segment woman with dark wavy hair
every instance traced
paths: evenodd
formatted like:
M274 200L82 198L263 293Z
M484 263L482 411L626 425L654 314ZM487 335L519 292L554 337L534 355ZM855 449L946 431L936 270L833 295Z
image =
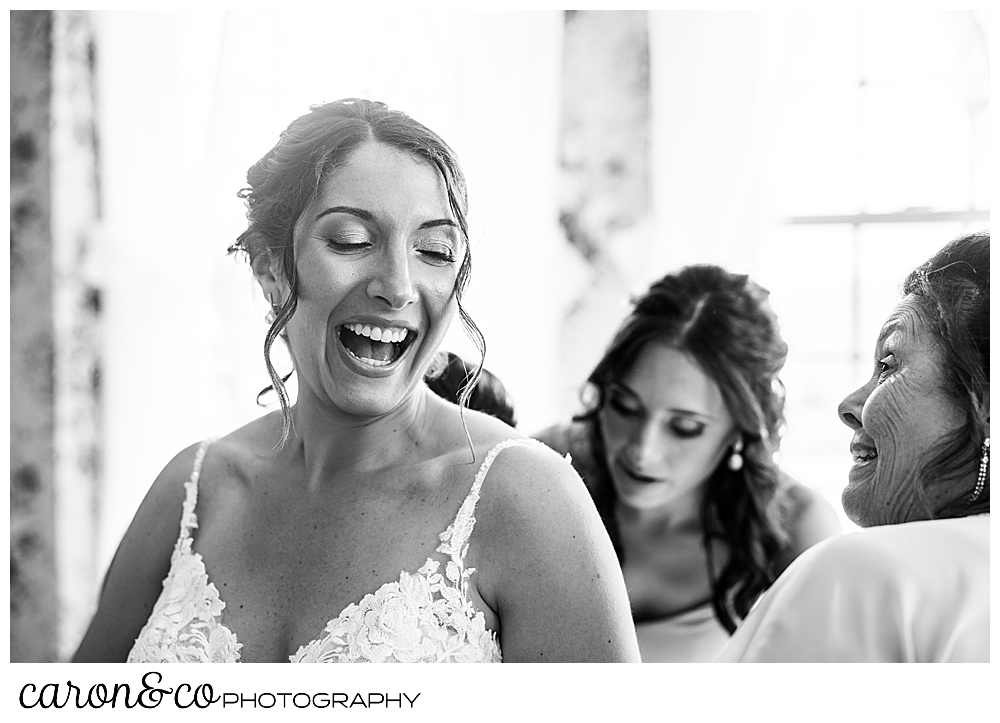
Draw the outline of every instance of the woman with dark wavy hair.
M424 378L429 388L443 398L459 404L469 386L470 380L477 369L460 356L452 352L441 352ZM469 408L489 414L501 420L512 427L516 427L516 415L513 402L502 382L487 369L481 368L478 380L467 397L465 402Z
M869 379L841 402L837 413L852 432L850 451L854 460L841 500L846 514L865 530L818 544L795 561L760 601L717 658L721 662L990 662L990 293L989 232L976 232L953 240L907 276L902 287L902 298L885 323L875 343Z
M622 564L644 662L711 660L762 593L798 554L814 543L841 530L834 510L817 493L787 477L774 464L783 424L784 391L778 376L788 351L767 300L768 292L747 277L710 265L694 265L662 277L640 297L587 381L593 396L587 409L570 424L550 428L536 437L570 458L590 491Z
M494 417L465 408L483 363L472 371L455 404L433 393L423 380L456 313L482 352L484 341L461 304L471 267L464 177L453 152L436 134L406 115L371 101L348 99L315 107L288 127L273 148L247 172L248 227L230 250L245 254L269 307L264 361L281 406L228 435L189 446L170 461L148 492L111 564L98 610L74 659L143 662L454 662L638 660L624 584L611 544L577 476L564 460ZM280 337L289 350L298 385L294 403L270 360L271 346Z

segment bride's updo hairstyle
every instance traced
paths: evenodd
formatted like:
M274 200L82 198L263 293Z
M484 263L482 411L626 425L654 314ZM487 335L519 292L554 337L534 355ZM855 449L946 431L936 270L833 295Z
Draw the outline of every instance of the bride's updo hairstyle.
M246 202L248 227L229 248L229 253L244 253L251 264L259 253L268 253L271 259L280 259L282 273L292 291L279 307L272 308L273 318L265 338L264 349L265 364L272 383L261 395L273 388L281 404L283 423L281 444L287 440L291 431L291 409L285 381L274 369L270 355L271 348L294 313L297 305L297 278L294 254L293 233L296 222L305 209L320 193L324 183L337 168L347 162L353 152L366 143L377 142L407 153L437 169L444 183L450 207L464 241L465 252L457 276L454 291L462 324L483 357L485 353L485 339L462 305L462 298L471 273L471 256L468 238L466 181L454 152L439 136L401 111L391 110L384 103L350 98L312 107L308 113L295 120L282 132L276 145L247 171L247 186L237 193ZM461 403L465 404L483 366L481 360L463 389Z

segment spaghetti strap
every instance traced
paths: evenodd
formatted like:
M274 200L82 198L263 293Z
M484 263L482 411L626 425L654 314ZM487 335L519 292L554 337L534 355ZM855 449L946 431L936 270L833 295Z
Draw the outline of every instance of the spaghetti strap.
M512 446L521 446L544 445L536 440L529 438L520 439L516 438L510 438L499 443L490 450L479 469L468 494L460 507L455 519L451 526L439 537L444 543L438 550L450 554L453 560L464 560L465 554L468 548L468 542L476 522L475 509L480 497L481 487L492 464L501 451Z
M183 505L179 539L176 544L181 545L185 539L189 538L192 530L198 527L197 516L195 510L197 501L198 483L204 459L209 446L214 442L216 438L209 438L202 441L197 451L191 475L184 484L185 490L185 499Z

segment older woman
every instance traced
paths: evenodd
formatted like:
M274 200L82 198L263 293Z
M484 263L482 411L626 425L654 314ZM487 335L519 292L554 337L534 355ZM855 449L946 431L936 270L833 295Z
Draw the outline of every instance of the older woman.
M748 277L711 265L695 265L664 276L643 293L587 381L595 395L589 408L571 424L552 427L537 436L559 452L568 454L589 489L616 546L628 588L643 662L695 662L712 660L759 595L795 557L812 544L841 530L834 510L817 493L783 473L774 462L783 423L784 396L779 377L787 350L765 290Z
M806 552L783 574L741 626L717 659L721 661L989 661L989 498L989 233L974 233L951 242L905 279L902 299L878 335L871 378L840 404L840 417L854 432L850 448L855 460L842 500L846 512L864 531L825 542Z
M492 417L450 403L429 390L423 377L456 313L482 348L482 340L461 304L470 269L464 178L451 149L431 130L380 103L351 99L315 107L288 127L274 148L247 173L248 228L231 250L244 252L271 308L263 356L282 407L213 442L206 441L181 451L155 480L112 561L99 606L75 660L146 662L368 662L628 661L639 657L625 591L611 544L579 480L565 460ZM279 337L289 348L299 386L293 405L268 353Z

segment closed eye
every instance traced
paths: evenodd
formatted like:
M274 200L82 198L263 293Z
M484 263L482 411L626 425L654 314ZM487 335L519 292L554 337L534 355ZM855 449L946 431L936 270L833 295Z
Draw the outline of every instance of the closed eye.
M434 244L417 248L417 252L431 262L437 265L445 265L455 262L456 257L451 248L445 245Z
M367 249L373 245L372 239L368 233L360 230L345 230L336 233L324 234L323 239L329 248L342 253L349 253Z
M637 416L642 414L642 408L629 398L619 393L612 392L609 396L608 401L608 406L616 412L624 416Z
M702 423L687 419L681 419L670 422L670 431L679 438L688 439L695 438L701 436L704 432L706 425Z

